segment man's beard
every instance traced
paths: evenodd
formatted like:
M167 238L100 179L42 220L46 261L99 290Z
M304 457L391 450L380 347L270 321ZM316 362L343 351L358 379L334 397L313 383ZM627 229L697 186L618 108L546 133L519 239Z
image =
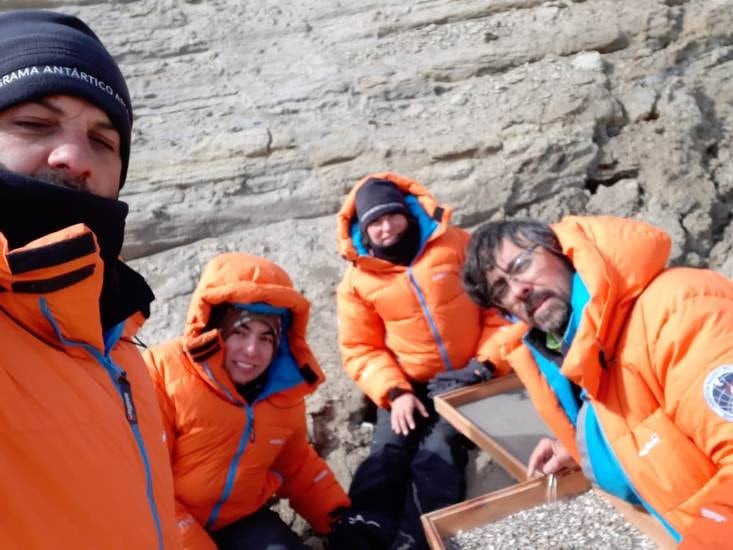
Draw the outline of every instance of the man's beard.
M67 171L48 168L43 168L28 176L29 177L54 185L82 191L88 191L85 180L70 175ZM0 162L0 170L4 170L12 172L4 163Z
M549 291L536 291L529 295L525 301L525 306L527 313L532 325L546 333L551 333L557 335L562 335L566 328L569 319L570 311L570 304L556 293ZM534 311L540 305L542 306L540 311Z
M88 192L86 181L84 179L75 177L71 175L65 170L56 170L48 168L44 168L35 172L31 177L35 178L42 181L50 184L77 190Z

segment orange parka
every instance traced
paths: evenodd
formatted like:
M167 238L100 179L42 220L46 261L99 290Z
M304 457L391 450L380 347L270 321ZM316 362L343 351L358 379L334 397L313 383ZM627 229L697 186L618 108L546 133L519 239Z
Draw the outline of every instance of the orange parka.
M174 519L173 485L163 428L155 394L143 361L131 338L143 319L140 313L103 337L99 303L103 269L96 238L87 227L79 223L11 250L5 237L0 233L0 464L0 548L25 550L54 548L173 549L181 547Z
M357 183L347 197L338 215L337 224L338 249L343 258L350 262L338 289L337 298L340 346L345 369L364 392L380 407L388 407L388 393L394 388L410 390L410 381L425 382L441 371L462 368L473 357L494 362L501 374L505 372L504 363L500 362L494 337L504 322L495 310L483 311L468 298L462 287L461 272L469 236L465 231L449 224L451 208L439 206L426 189L417 182L394 173L371 174ZM422 246L410 266L397 265L370 255L361 240L356 217L355 197L357 190L370 178L387 178L405 193L408 207L420 226Z
M329 513L338 507L350 505L348 499L329 468L307 441L305 398L324 380L324 376L305 339L309 312L309 302L293 288L289 277L280 267L265 259L241 253L226 253L216 257L209 262L193 295L183 337L147 351L145 358L156 387L165 422L174 476L178 518L185 549L216 548L206 531L219 529L260 509L275 495L289 499L292 507L307 520L316 531L324 533L329 531ZM208 325L213 306L225 303L269 308L283 315L283 330L277 355L268 369L268 384L254 403L246 403L223 367L224 349L219 329Z
M643 502L669 526L673 535L692 547L723 548L733 537L733 318L733 282L710 270L687 268L665 268L670 248L669 237L659 229L638 221L606 217L566 217L554 227L565 255L571 260L590 297L580 317L576 333L562 360L561 373L587 392L588 403L595 412L601 432L631 486ZM521 346L508 359L528 389L535 406L576 460L580 460L575 431L526 346Z

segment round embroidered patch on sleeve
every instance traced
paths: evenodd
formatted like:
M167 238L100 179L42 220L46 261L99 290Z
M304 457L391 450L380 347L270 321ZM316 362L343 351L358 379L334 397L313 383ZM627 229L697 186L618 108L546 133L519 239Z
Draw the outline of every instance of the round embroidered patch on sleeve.
M729 422L733 422L733 364L726 364L718 367L708 374L705 380L704 387L704 397L709 407L717 414Z

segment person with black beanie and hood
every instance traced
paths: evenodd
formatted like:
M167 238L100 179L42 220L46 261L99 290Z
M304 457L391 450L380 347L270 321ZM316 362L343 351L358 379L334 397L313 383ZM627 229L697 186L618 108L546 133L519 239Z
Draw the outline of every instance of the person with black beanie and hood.
M163 427L152 383L131 337L148 314L153 295L143 278L119 260L128 206L116 199L125 181L130 151L132 108L127 87L119 67L94 32L76 17L48 11L20 10L0 14L0 399L0 452L4 490L0 505L0 548L180 548L174 517L173 485Z
M509 370L500 359L497 329L505 323L496 310L482 311L464 292L460 277L469 236L465 231L449 224L451 209L439 205L421 184L398 174L387 172L364 177L351 191L338 214L338 240L340 255L350 262L337 292L340 349L346 372L378 407L375 431L369 455L356 471L348 493L353 503L331 534L331 545L338 550L425 549L427 545L419 515L461 501L465 495L466 440L435 412L432 397L445 391L492 378Z

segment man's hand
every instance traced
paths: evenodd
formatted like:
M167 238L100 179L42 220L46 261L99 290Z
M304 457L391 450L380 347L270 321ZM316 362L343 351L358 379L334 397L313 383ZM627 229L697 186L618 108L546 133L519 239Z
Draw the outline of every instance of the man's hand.
M398 434L407 435L416 427L414 416L416 409L422 416L427 418L429 415L425 407L413 393L403 393L391 402L391 426L394 432Z
M556 473L565 468L576 465L568 450L557 440L547 438L543 438L536 446L530 457L527 470L527 475L529 478Z
M463 368L455 370L440 372L427 383L428 395L431 399L443 393L462 387L486 381L491 379L493 374L493 368L484 363L474 358Z

